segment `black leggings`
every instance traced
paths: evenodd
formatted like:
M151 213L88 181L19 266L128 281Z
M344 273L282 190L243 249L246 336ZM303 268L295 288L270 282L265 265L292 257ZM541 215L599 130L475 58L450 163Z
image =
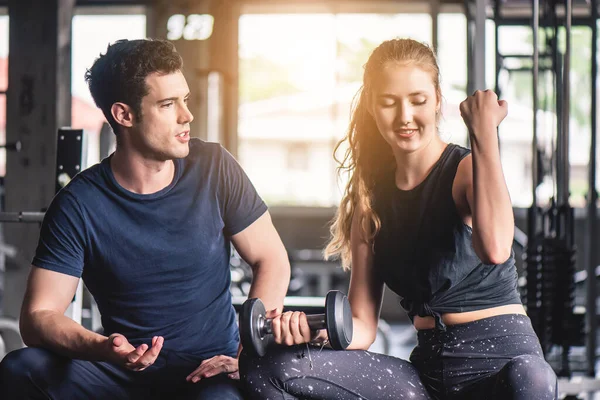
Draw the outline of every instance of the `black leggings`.
M423 400L428 399L447 400L552 400L557 398L557 384L556 375L544 359L539 344L528 317L520 315L502 315L460 325L449 326L445 332L430 330L418 331L418 344L411 354L411 362L397 358L364 351L337 351L310 346L274 347L263 358L252 358L243 353L240 362L240 371L250 399L340 399L347 400L402 399Z

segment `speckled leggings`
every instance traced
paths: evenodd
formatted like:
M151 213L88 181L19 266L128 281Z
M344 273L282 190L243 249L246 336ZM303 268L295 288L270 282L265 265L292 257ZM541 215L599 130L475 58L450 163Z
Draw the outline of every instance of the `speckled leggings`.
M364 351L338 351L302 346L272 348L264 358L250 358L244 353L240 361L240 370L250 399L318 399L365 400L402 399L423 400L427 399L452 400L557 400L557 383L555 374L543 358L538 340L532 328L528 317L520 315L504 315L459 325L449 326L446 331L425 330L418 332L418 344L411 354L410 362L397 358Z

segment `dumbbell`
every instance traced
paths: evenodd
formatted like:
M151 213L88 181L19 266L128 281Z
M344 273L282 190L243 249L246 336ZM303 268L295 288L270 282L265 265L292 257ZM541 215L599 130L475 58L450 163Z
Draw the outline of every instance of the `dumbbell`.
M340 350L346 349L351 342L353 333L352 312L346 295L339 291L333 290L327 293L325 304L325 314L306 315L308 324L311 331L326 329L328 334L330 344L333 349ZM274 339L272 328L272 319L265 318L266 312L264 305L260 299L254 298L245 301L240 312L240 337L243 348L252 355L261 357L265 355L268 347L273 343Z

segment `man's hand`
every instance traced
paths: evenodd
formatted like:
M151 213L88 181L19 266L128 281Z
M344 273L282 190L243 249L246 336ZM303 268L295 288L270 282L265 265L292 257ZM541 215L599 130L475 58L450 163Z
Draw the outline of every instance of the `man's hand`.
M203 361L198 368L197 368L190 374L186 377L186 381L196 383L203 379L212 377L221 374L226 373L230 379L240 379L238 365L238 359L223 355L218 355Z
M160 336L153 337L151 347L145 344L142 344L136 348L128 342L128 341L122 334L112 334L108 339L108 360L113 363L134 371L142 371L154 363L160 352L164 342L164 338Z

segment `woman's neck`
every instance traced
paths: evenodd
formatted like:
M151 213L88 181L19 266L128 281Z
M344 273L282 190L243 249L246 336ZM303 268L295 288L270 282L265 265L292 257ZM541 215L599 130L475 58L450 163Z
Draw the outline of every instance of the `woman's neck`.
M396 162L395 183L398 189L403 190L410 190L417 186L424 181L439 159L447 145L436 134L435 138L423 147L413 152L396 152L395 156Z

